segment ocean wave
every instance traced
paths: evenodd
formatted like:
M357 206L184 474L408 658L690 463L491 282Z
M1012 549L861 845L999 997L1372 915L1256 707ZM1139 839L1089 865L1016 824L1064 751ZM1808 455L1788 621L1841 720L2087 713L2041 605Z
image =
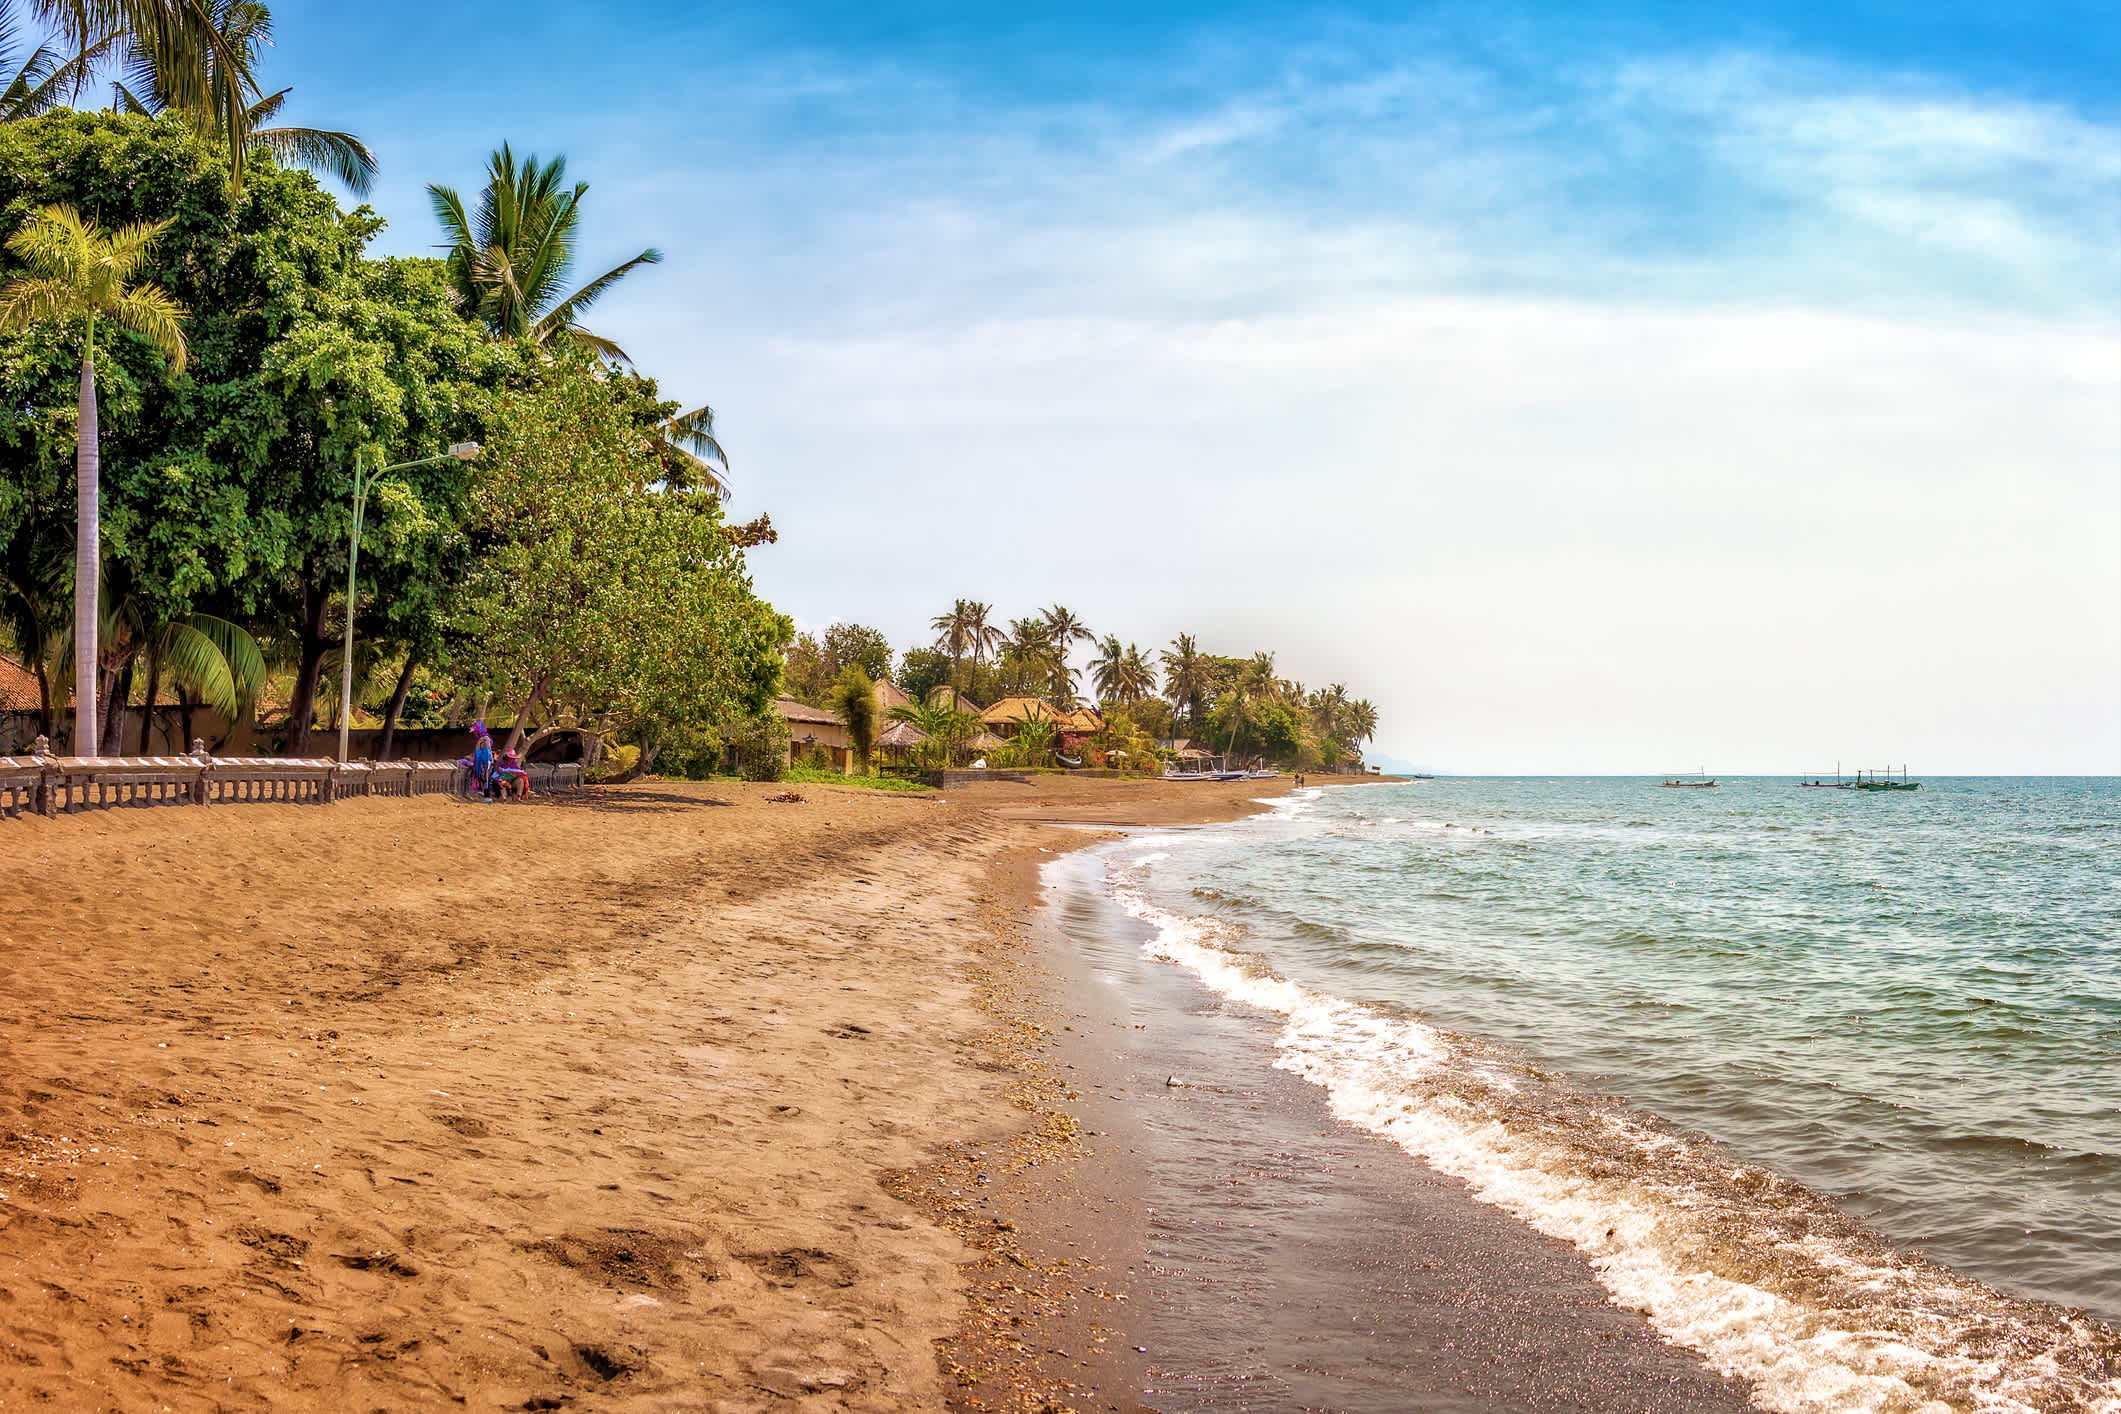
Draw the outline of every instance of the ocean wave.
M1180 916L1155 905L1145 890L1146 861L1109 855L1107 883L1118 904L1153 928L1146 954L1187 968L1218 994L1279 1017L1275 1065L1324 1088L1336 1117L1384 1136L1434 1168L1464 1181L1474 1196L1579 1249L1617 1302L1641 1311L1664 1337L1699 1352L1714 1369L1751 1382L1756 1405L1771 1411L1874 1411L1878 1414L2121 1412L2121 1335L2082 1314L2012 1296L1892 1246L1812 1190L1626 1107L1586 1095L1506 1051L1387 1010L1321 993L1289 980L1241 948L1243 930L1229 919Z

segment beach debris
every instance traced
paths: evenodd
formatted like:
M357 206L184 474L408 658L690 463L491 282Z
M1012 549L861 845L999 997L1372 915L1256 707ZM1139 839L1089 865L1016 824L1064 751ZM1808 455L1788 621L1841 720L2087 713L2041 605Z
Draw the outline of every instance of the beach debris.
M1185 1081L1174 1075L1167 1078L1165 1083L1168 1088L1185 1088Z
M806 803L806 797L795 791L791 790L766 797L766 803Z

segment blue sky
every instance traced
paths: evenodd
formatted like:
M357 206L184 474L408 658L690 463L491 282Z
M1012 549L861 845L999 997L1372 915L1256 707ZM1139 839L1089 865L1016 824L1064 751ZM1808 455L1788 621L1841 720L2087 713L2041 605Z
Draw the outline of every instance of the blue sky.
M1010 616L1062 600L1100 629L1154 645L1185 629L1221 651L1277 650L1284 672L1373 696L1386 755L1461 770L1791 770L1891 755L1930 771L2121 771L2121 94L2121 19L2112 5L1552 6L595 7L527 4L509 10L282 4L267 78L296 87L290 119L358 130L382 158L383 250L416 253L435 240L424 183L474 184L493 144L566 156L592 188L584 274L650 243L667 253L594 312L673 395L718 408L744 514L771 512L785 539L754 557L761 588L808 625L858 618L909 644L953 597L982 597Z

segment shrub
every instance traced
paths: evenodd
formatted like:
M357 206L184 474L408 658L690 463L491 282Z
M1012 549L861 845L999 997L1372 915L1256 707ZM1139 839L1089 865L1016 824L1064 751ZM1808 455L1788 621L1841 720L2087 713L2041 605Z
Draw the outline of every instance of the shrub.
M787 721L777 712L770 709L753 717L742 719L725 727L722 738L733 754L738 775L748 781L780 781L787 767L790 736Z

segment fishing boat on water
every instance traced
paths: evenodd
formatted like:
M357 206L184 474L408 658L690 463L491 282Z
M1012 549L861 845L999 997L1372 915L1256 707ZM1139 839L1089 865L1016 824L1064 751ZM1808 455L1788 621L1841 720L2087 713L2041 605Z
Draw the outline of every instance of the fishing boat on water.
M1907 766L1897 768L1859 769L1852 778L1844 776L1838 764L1831 780L1823 773L1814 773L1800 780L1797 785L1804 788L1872 791L1912 791L1921 789L1921 783L1910 781Z
M1695 789L1716 788L1719 784L1718 780L1708 775L1705 771L1690 775L1675 775L1664 780L1659 783L1662 788Z
M1859 770L1853 788L1860 791L1915 791L1921 789L1921 783L1910 781L1908 767L1903 765L1896 776L1891 767L1874 770Z

